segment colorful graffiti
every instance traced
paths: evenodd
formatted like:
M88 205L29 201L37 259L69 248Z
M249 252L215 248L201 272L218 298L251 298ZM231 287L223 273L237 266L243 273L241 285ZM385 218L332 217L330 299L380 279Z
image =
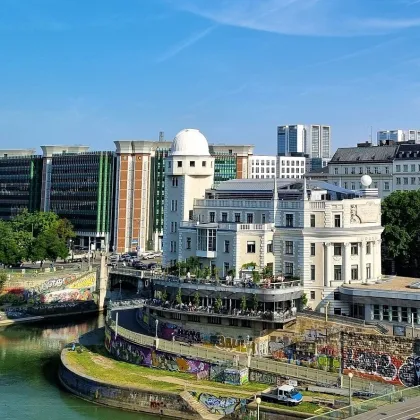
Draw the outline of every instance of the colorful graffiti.
M40 303L48 303L67 302L72 301L82 301L93 300L93 296L91 291L87 289L83 290L75 289L62 289L64 290L55 291L47 293L40 294Z
M348 349L344 354L344 371L353 373L358 376L373 380L378 380L389 383L399 385L401 384L407 387L420 385L420 356L415 355L409 356L404 359L395 355L390 355L383 353L378 353L368 350L356 349L358 350Z
M275 374L258 371L254 370L250 370L249 373L249 378L250 382L255 382L262 383L270 385L277 385L279 382L285 380L282 377Z
M154 350L150 348L136 345L128 342L120 337L115 338L115 335L108 329L106 329L105 340L105 346L109 353L119 359L130 363L172 371L183 372L197 375L198 379L208 379L210 370L210 365L204 362Z
M223 373L224 377L224 383L226 384L237 385L243 385L249 382L249 373L248 368L243 368L245 369L225 369Z
M95 273L91 273L86 276L82 278L75 281L68 285L68 288L73 289L80 289L91 288L95 286L96 284L96 275Z
M53 278L46 281L37 287L35 289L40 292L44 292L48 290L61 288L65 287L73 281L77 279L76 274L71 274L66 276L58 278Z
M246 408L247 400L230 397L219 397L209 394L205 393L199 394L192 392L191 394L202 404L206 407L208 411L214 414L225 415L229 415L240 409L242 410Z

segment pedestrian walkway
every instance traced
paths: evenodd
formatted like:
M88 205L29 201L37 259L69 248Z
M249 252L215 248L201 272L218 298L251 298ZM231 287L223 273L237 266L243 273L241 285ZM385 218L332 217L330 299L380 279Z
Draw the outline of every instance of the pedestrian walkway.
M206 420L218 420L224 417L223 415L218 415L210 413L208 410L187 391L184 391L179 394L188 405L189 407L198 414L199 414L200 418Z

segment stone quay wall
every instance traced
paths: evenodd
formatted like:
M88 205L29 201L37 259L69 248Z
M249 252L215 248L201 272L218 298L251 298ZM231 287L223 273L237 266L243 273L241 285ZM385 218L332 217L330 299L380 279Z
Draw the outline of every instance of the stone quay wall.
M142 412L175 418L190 419L196 419L200 416L191 409L181 396L175 393L156 391L148 391L133 387L121 387L100 382L83 374L70 369L65 360L65 354L66 350L64 350L61 356L61 361L59 369L59 379L63 387L77 396L88 401L102 405L125 410L138 412Z

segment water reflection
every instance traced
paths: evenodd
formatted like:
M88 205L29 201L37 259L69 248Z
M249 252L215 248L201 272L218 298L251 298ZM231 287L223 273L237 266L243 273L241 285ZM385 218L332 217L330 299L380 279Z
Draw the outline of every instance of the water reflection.
M94 419L109 420L124 420L145 419L153 420L157 418L141 414L127 413L94 405L77 398L60 389L57 382L57 371L59 359L59 353L66 343L95 328L103 326L104 322L103 316L95 316L83 321L78 320L42 324L22 325L11 326L0 329L0 417L10 420L20 420L24 418L30 420L52 419L69 420Z

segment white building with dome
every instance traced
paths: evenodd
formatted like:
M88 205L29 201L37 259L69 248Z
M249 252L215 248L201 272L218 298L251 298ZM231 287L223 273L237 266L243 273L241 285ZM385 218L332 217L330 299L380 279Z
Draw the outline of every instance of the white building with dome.
M178 260L182 259L182 250L179 243L179 229L183 221L192 220L195 199L204 198L205 190L211 188L214 182L214 158L210 155L207 139L198 129L184 129L175 136L172 144L170 153L166 160L165 175L165 214L163 236L163 266L173 266Z
M361 284L374 283L381 278L381 207L377 190L369 188L372 181L367 175L361 181L365 189L357 192L320 181L308 181L300 179L263 179L231 180L213 186L213 172L214 158L210 156L206 139L198 130L187 129L182 131L175 137L165 168L165 213L163 254L163 266L170 267L191 257L198 257L201 267L217 268L220 278L232 275L236 278L244 276L244 267L253 263L259 272L272 271L275 281L280 278L300 283L295 295L283 296L289 307L295 307L296 299L304 292L308 299L308 305L315 309L322 309L329 301L329 313L354 315L348 303L340 301L338 290L342 284ZM278 310L277 299L271 309Z

